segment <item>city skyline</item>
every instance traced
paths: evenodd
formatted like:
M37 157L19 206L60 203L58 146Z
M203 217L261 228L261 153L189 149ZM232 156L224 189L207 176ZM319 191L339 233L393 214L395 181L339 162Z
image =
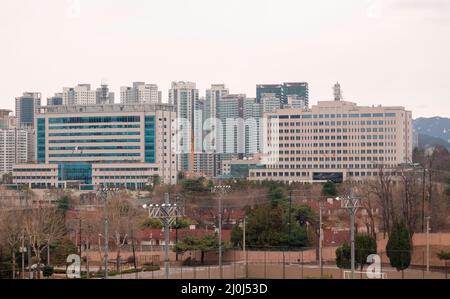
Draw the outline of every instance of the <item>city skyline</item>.
M450 87L447 83L450 73L450 43L446 37L450 35L450 0L429 1L383 0L337 2L324 0L311 2L287 0L277 1L206 1L202 0L144 1L66 1L46 0L37 2L23 1L5 1L0 16L0 33L3 37L4 45L0 50L0 79L4 84L0 92L2 108L13 108L14 98L26 91L42 92L44 98L50 97L62 87L87 82L98 85L104 77L117 95L121 86L140 80L157 84L163 92L164 103L172 81L193 81L203 93L213 83L226 83L232 93L245 93L249 97L256 97L256 84L306 81L310 84L311 104L332 98L332 85L338 80L342 85L345 100L356 101L363 105L401 105L414 112L414 117L449 116L445 111L450 111Z

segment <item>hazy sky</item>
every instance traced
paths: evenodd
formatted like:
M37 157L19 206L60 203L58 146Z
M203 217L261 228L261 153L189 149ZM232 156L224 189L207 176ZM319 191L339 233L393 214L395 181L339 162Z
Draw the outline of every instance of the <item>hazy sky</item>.
M300 81L310 82L311 103L332 98L332 85L337 81L341 82L345 99L364 104L402 105L414 111L414 117L439 115L450 117L450 0L182 0L2 0L0 11L0 96L1 108L14 108L14 98L24 91L39 91L46 98L61 90L63 86L73 86L79 83L90 83L96 88L104 78L108 80L119 101L119 86L129 85L133 80L159 84L166 101L171 80L196 81L202 94L211 83L226 83L232 93L243 93L255 97L255 84Z

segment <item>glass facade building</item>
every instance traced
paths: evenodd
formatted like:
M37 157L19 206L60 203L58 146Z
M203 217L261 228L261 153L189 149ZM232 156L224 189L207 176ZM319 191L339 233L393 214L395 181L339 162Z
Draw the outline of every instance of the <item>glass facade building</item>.
M81 188L93 187L104 184L127 188L142 188L150 183L154 176L160 176L162 182L170 184L176 183L177 169L175 153L162 150L171 148L172 123L177 116L172 105L141 104L137 105L71 106L64 106L42 107L43 112L37 115L37 129L36 156L39 164L54 165L58 166L56 179L59 187L78 183ZM16 168L19 183L27 183L26 177L30 180L38 180L49 176L35 175L41 168L31 165L24 165ZM104 165L121 170L107 175L99 170ZM33 186L49 186L45 181L33 182ZM29 176L22 175L28 170L32 172Z

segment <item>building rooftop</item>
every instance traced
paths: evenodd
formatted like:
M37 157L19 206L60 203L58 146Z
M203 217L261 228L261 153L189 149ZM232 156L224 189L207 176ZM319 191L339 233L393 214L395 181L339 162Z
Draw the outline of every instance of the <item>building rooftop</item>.
M175 106L167 104L156 104L147 103L143 104L124 104L102 105L86 105L64 106L43 106L39 108L39 114L52 114L75 113L98 113L121 112L145 112L164 111L175 112Z

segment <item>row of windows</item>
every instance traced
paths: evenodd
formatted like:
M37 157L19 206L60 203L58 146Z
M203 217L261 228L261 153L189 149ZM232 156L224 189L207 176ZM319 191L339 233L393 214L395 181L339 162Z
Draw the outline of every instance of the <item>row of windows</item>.
M368 113L364 114L315 114L311 115L307 114L303 115L290 115L271 116L272 118L287 119L316 119L337 118L357 118L362 117L360 118L375 117L396 117L396 113L378 113L370 114L372 113Z
M52 158L67 158L86 157L140 157L140 153L106 153L98 154L92 153L94 154L50 154L49 157Z
M281 127L298 126L296 127L303 126L315 126L313 127L322 126L361 126L384 125L392 125L396 124L396 123L395 119L391 121L338 121L311 122L271 122L267 125L270 127Z
M139 136L141 132L79 132L77 133L51 133L50 132L49 137L69 137L88 136Z
M267 172L269 173L263 172L257 172L255 173L251 173L252 178L253 177L304 177L309 177L309 173L305 172ZM379 172L348 172L348 176L352 177L356 177L375 176L373 177L379 176Z
M314 161L365 161L379 160L383 157L336 157L336 154L321 154L325 156L323 157L307 157L309 158L304 157L300 158L301 157L289 158L281 158L278 160L283 161L301 162ZM335 157L331 157L329 156L334 156Z
M89 129L118 129L135 128L139 129L140 125L138 124L136 125L100 125L80 126L55 126L49 127L49 130L70 130Z
M149 176L97 176L93 178L95 179L106 180L117 180L122 179L120 180L127 179L133 179L148 180L149 178Z
M359 169L376 169L380 166L376 164L305 164L301 165L269 165L268 168L271 169L354 169L352 168ZM380 161L384 161L382 158Z
M52 176L15 176L14 179L19 180L50 180L56 178Z
M138 146L102 146L92 147L86 146L88 147L50 147L49 150L54 151L62 151L67 150L71 151L80 150L78 151L87 150L138 150L142 147Z
M49 140L50 145L51 144L57 144L82 143L138 143L142 140L138 139L93 139L91 140Z
M352 143L351 144L347 143L308 143L304 144L302 143L299 143L295 144L278 144L279 148L300 147L340 147L357 146ZM388 143L379 143L375 142L373 143L361 143L360 147L383 147L388 145ZM390 146L396 146L394 144Z
M38 169L32 168L34 169L14 169L13 172L51 172L55 170L53 169L49 169L41 168L43 169L36 168Z
M97 169L94 169L94 171L107 172L141 172L154 171L158 171L158 168L101 168Z
M74 124L83 123L112 123L116 122L129 123L133 123L140 122L140 116L111 116L107 117L81 117L59 118L50 118L49 120L49 124L69 124L76 123Z

